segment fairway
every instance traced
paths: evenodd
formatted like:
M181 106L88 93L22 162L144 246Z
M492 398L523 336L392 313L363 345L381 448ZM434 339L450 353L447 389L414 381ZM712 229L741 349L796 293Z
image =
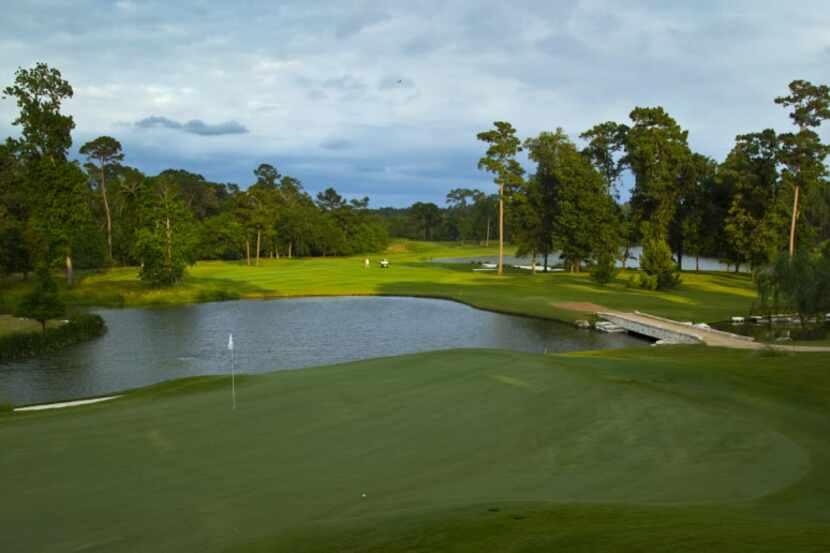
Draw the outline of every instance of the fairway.
M205 261L192 266L184 283L172 288L151 288L137 279L137 268L118 268L87 276L65 296L69 302L81 305L134 306L164 305L246 298L271 298L305 296L358 295L424 296L456 300L477 307L501 312L568 321L587 318L593 314L596 305L612 310L629 311L637 310L680 320L707 322L728 320L732 315L748 315L756 295L750 275L718 272L706 273L683 272L683 283L678 289L666 291L648 291L625 286L633 271L625 271L611 284L602 287L591 280L588 273L536 273L511 268L501 277L493 273L474 272L472 264L439 264L430 262L432 258L492 255L497 248L453 244L400 241L393 244L385 254L373 256L370 269L363 268L363 257L261 260L261 267L246 266L244 262ZM25 285L8 283L5 301L10 304L23 293ZM377 262L384 257L391 261L391 269L378 269Z
M701 551L826 551L830 544L830 477L823 468L829 465L830 355L769 356L761 353L677 347L544 356L493 350L454 350L246 377L237 382L238 408L232 412L228 378L206 378L173 382L95 406L0 416L0 464L4 493L0 508L3 551L552 551Z

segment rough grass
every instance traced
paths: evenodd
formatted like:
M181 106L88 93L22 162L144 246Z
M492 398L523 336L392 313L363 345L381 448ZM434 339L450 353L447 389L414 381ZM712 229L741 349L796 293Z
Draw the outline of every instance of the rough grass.
M830 354L766 355L751 352L679 347L546 356L487 350L448 351L245 377L238 384L238 409L231 412L228 379L198 378L152 387L111 402L68 410L0 416L0 470L5 501L0 502L0 528L5 551L139 551L311 552L484 551L827 551L830 547L830 442Z
M603 287L594 283L587 274L550 273L533 275L521 270L510 271L502 278L493 273L473 272L470 264L437 264L428 262L433 258L495 254L496 248L415 242L395 242L384 255L369 256L374 264L368 271L363 266L364 257L262 260L260 267L250 267L241 262L201 262L189 269L189 275L184 283L173 288L153 289L139 282L136 268L122 268L87 276L66 295L70 302L84 305L137 306L214 301L241 298L267 298L312 295L399 295L436 297L457 300L478 307L497 311L570 321L590 316L590 312L564 308L560 304L590 303L621 310L639 310L677 319L710 322L748 313L755 295L749 276L726 273L684 273L682 286L677 290L659 292L630 289L624 285L631 272L624 272L612 283ZM0 308L8 307L25 289L25 284L18 283L5 285L6 300ZM392 262L389 270L378 269L377 261L385 255Z

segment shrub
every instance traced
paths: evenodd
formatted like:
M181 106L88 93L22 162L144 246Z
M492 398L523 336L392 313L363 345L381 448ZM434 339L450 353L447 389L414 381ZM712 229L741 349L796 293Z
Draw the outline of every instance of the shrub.
M613 255L609 253L603 253L598 256L596 264L591 269L590 275L593 280L603 286L615 279L619 272L619 270L616 266L616 261Z
M670 249L667 243L663 240L656 238L651 238L646 240L643 248L643 252L640 258L640 267L647 275L656 279L656 285L652 288L650 280L641 279L641 283L649 285L647 286L640 286L648 289L668 289L677 287L681 281L677 266L672 258Z
M44 332L27 332L15 333L0 337L0 362L5 362L24 359L59 350L102 335L106 332L106 326L103 318L96 314L86 314L75 317L67 323L55 328L49 328Z
M658 287L658 280L656 276L650 275L641 272L632 276L627 282L627 286L631 288L639 288L649 290L656 290Z

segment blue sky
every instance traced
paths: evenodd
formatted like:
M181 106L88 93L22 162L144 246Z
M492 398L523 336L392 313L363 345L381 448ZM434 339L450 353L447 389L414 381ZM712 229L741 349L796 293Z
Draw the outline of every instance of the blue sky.
M663 105L687 130L694 150L722 160L736 135L769 127L787 129L786 113L772 102L793 78L830 82L830 4L819 1L625 1L456 2L427 0L418 2L208 1L5 1L0 27L0 84L9 84L17 67L44 61L60 69L76 90L66 109L76 120L75 146L106 133L123 143L127 162L151 174L172 167L200 173L212 180L250 185L253 168L265 161L300 179L311 192L330 186L349 196L369 195L373 206L405 205L417 200L442 202L448 189L471 186L494 191L489 176L475 169L483 148L474 136L497 120L510 120L524 138L561 126L573 137L599 121L626 121L633 106ZM0 134L12 135L16 106L7 100L0 102Z

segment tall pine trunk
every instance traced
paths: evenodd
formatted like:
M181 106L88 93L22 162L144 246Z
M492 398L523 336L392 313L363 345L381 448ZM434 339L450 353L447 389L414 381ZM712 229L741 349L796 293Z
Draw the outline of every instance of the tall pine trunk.
M258 230L257 233L256 254L256 266L259 267L260 261L260 256L261 234L261 230Z
M65 268L67 285L72 286L74 282L74 272L72 262L71 253L68 248L65 257Z
M795 243L796 227L798 214L798 210L800 186L796 184L794 193L794 197L789 238L789 256L792 257L795 251Z
M246 265L249 266L251 265L250 241L250 239L246 239L245 243L246 249Z
M499 200L499 238L498 269L497 274L502 276L503 272L504 239L503 231L504 233L504 224L503 191L504 185L500 183Z
M172 230L171 223L169 215L166 219L166 263L168 268L172 268Z
M101 189L102 199L106 217L107 239L107 261L112 262L113 258L112 235L112 225L110 208L109 206L105 178L105 171L103 161L101 167Z

